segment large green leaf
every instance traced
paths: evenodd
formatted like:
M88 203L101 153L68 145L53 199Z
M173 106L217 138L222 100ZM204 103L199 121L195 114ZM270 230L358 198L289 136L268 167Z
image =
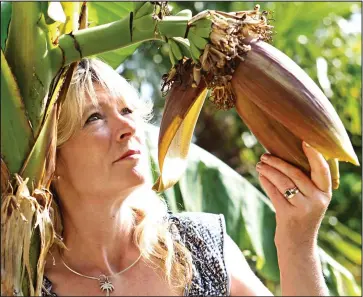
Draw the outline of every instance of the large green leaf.
M5 162L11 174L19 172L26 156L34 139L31 127L25 111L24 105L16 79L6 60L2 50L1 51L1 136L1 155Z
M362 263L361 246L359 245L354 244L344 238L338 233L332 230L331 230L327 232L321 232L320 237L320 239L326 241L333 249L338 250L340 254L344 256L351 261L359 265Z
M16 2L12 3L12 17L8 33L8 37L4 54L17 82L29 119L31 123L34 136L38 135L43 119L45 108L47 102L48 90L52 80L58 70L53 67L53 45L49 39L48 30L43 14L43 5L39 2L34 1L32 2Z
M239 246L242 251L248 250L257 257L256 262L256 270L266 283L279 281L279 271L276 250L274 242L274 234L276 225L274 208L268 198L235 171L213 155L192 143L191 145L188 160L188 166L185 173L174 187L167 190L163 194L172 211L178 212L183 211L197 211L215 213L221 213L225 216L227 232ZM358 296L360 291L351 273L344 267L328 255L322 248L319 248L322 263L324 276L332 295L350 295ZM158 128L149 124L146 133L151 162L151 170L150 175L155 182L157 175L157 150Z
M8 34L8 30L11 18L12 8L12 3L10 2L1 2L1 47L4 52L5 48L6 41Z
M354 231L348 227L338 221L334 224L333 223L333 228L341 235L342 235L348 239L352 242L360 246L362 245L362 235Z
M331 257L322 249L320 249L319 252L323 270L324 276L327 284L330 291L330 296L361 296L361 290L355 281L353 276L346 268L341 265Z
M116 21L126 16L133 10L134 6L134 2L91 2L93 1L87 3L89 10L89 27L91 27ZM141 43L139 43L128 47L104 53L97 56L106 62L110 65L115 69L128 57L131 56ZM122 38L121 34L118 38Z

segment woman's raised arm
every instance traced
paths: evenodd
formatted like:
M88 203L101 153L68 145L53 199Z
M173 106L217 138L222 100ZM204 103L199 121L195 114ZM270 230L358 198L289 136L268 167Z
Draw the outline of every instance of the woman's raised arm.
M274 205L276 212L276 225L275 242L277 249L281 286L283 296L328 296L329 292L325 283L318 254L317 236L320 225L332 196L331 176L328 164L321 154L309 145L302 145L309 162L311 169L311 176L309 177L297 168L274 156L266 154L261 157L261 161L257 165L257 170L260 175L260 181L262 186ZM247 263L238 249L226 240L226 255L228 262L227 266L231 274L231 295L266 295L262 283L251 275L252 271L246 267Z

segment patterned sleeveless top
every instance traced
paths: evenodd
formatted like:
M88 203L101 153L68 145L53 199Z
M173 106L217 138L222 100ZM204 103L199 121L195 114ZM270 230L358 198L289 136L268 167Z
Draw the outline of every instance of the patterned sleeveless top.
M191 252L193 261L193 278L190 286L184 290L184 296L230 296L230 280L226 268L224 256L224 239L226 235L225 219L222 214L216 214L196 212L173 213L169 212L168 217L170 224L170 230L174 239L185 246ZM57 296L52 290L52 284L48 278L44 277L42 295L45 296Z

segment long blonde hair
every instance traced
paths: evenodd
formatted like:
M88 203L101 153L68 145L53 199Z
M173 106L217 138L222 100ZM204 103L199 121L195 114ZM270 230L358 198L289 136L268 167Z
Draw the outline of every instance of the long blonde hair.
M147 263L157 269L161 269L166 279L172 288L179 290L190 284L192 276L192 261L190 251L174 240L169 229L169 223L166 219L168 209L165 201L150 188L145 195L137 195L126 202L131 215L127 216L123 223L133 231L133 239ZM81 60L73 76L67 96L62 105L58 123L57 148L61 147L80 127L84 104L87 96L92 100L93 104L97 105L97 96L94 86L99 85L113 97L128 101L127 105L138 115L141 123L147 123L152 118L152 100L140 100L136 90L121 76L108 65L96 58L86 58ZM50 187L54 196L53 211L52 215L56 233L61 237L62 229L61 202L54 187ZM60 239L56 240L57 247L64 247Z

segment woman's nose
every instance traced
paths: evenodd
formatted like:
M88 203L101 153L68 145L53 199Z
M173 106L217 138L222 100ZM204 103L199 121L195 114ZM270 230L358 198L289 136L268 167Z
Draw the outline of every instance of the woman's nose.
M135 134L136 130L136 123L134 120L121 115L118 115L117 123L116 136L116 141L122 141L133 136Z

